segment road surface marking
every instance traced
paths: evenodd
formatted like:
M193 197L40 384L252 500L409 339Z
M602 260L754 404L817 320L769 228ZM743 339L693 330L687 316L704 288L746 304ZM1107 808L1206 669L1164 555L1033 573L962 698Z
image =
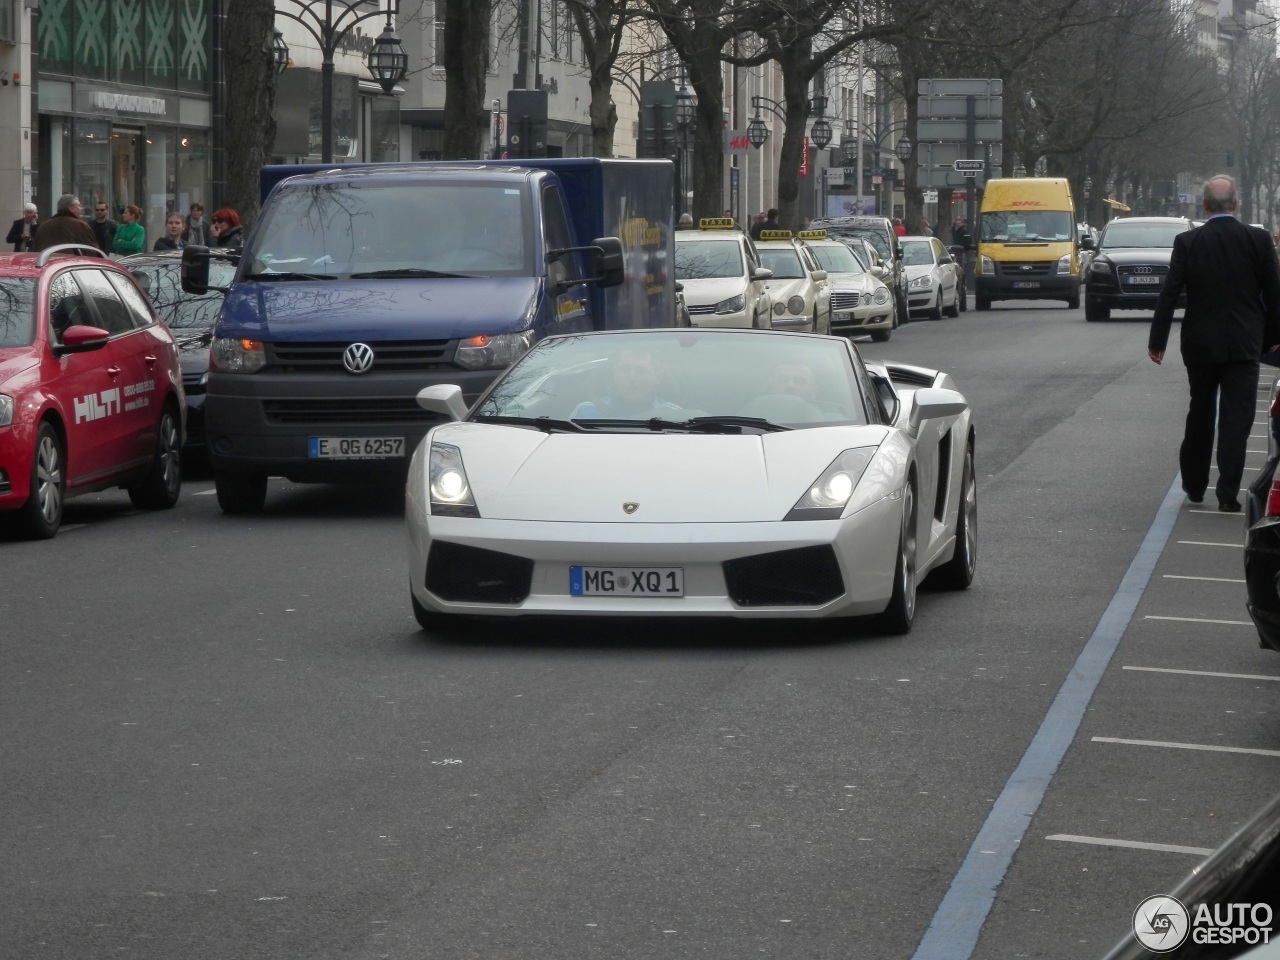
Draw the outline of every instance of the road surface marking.
M1182 575L1163 575L1165 578L1172 579L1193 580L1206 581L1241 584L1246 583L1245 579L1222 578Z
M1253 626L1252 621L1242 621L1188 617L1163 616L1153 615L1147 615L1142 619L1149 620L1155 620L1188 622L1233 625Z
M1230 547L1243 549L1244 545L1240 543L1233 543L1211 542L1183 540L1179 540L1175 543L1189 545L1200 545L1224 547Z
M1280 676L1256 675L1201 671L1183 669L1134 666L1122 666L1123 670L1154 672L1225 678L1259 680L1280 682Z
M1253 748L1234 747L1206 744L1197 744L1118 738L1092 737L1092 742L1192 750L1212 752L1221 752L1280 757L1280 750L1272 750Z
M1242 514L1238 513L1229 513L1218 510L1202 509L1192 508L1187 512L1197 514L1214 515L1237 519L1242 519Z
M1057 834L1046 836L1045 840L1070 842L1095 845L1187 854L1202 856L1206 856L1212 852L1212 848L1206 848L1104 838L1073 835Z
M1142 598L1178 518L1184 498L1180 476L1176 475L1135 555L1095 629L1069 671L1022 758L992 806L913 955L913 960L969 960L1009 865L1066 752L1073 742L1090 700Z

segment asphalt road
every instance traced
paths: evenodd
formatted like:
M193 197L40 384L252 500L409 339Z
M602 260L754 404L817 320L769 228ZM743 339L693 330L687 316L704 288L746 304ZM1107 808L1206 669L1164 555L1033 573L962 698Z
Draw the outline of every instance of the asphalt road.
M1187 505L1174 490L1186 378L1175 356L1158 368L1146 360L1143 318L1094 325L1061 305L1033 304L908 325L864 354L950 369L977 412L980 534L978 576L971 591L922 593L914 632L900 639L845 625L485 624L448 637L421 634L409 610L399 492L272 484L265 515L222 517L207 477L190 479L176 511L139 514L120 491L71 502L64 529L52 543L0 542L0 959L384 958L728 958L1099 957L1126 932L1139 900L1166 891L1270 797L1280 769L1280 656L1260 651L1243 606L1241 518ZM1064 689L1083 650L1096 650L1101 621L1143 550L1153 563L1097 672L1097 690ZM1008 806L1006 784L1024 762L1045 768L1029 811ZM1060 765L1043 742L1058 737L1066 754Z

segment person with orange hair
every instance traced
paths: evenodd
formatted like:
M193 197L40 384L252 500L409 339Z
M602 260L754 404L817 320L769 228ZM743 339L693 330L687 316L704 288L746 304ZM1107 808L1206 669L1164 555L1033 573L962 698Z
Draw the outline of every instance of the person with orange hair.
M211 216L210 230L214 238L212 245L218 247L241 247L243 243L243 232L238 215L235 210L228 208L221 208Z

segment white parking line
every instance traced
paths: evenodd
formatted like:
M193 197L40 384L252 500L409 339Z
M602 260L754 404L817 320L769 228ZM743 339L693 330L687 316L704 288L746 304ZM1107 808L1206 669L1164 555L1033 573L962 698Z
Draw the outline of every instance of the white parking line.
M1217 752L1221 752L1280 757L1280 751L1254 748L1233 747L1204 744L1192 744L1172 742L1101 737L1092 737L1093 742L1157 747Z
M1073 835L1056 834L1044 837L1048 841L1061 841L1106 846L1205 856L1212 852L1212 848L1204 848L1176 845Z
M1242 621L1188 617L1163 616L1153 615L1147 615L1142 618L1148 620L1174 621L1181 622L1208 623L1212 624L1252 626L1252 621Z
M1257 675L1226 673L1180 669L1133 666L1125 665L1121 669L1134 671L1153 672L1224 678L1258 680L1280 682L1280 676Z
M1218 510L1192 508L1186 512L1198 514L1214 515L1236 519L1242 519L1242 514L1238 513L1228 513Z
M1183 575L1163 575L1164 578L1169 579L1192 580L1218 582L1239 584L1248 582L1244 579L1223 578Z
M1177 544L1194 545L1201 545L1223 547L1231 547L1243 549L1244 545L1239 543L1205 542L1199 541L1178 540Z

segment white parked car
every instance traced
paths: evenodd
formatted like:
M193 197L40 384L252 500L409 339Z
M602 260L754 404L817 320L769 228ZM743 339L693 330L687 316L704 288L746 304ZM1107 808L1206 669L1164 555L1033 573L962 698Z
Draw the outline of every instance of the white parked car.
M771 275L762 265L753 240L729 218L702 219L699 230L679 230L674 234L675 262L675 279L681 283L686 307L693 325L757 328L769 328L773 302L766 286Z
M977 519L973 414L947 373L915 367L865 364L848 339L795 332L696 329L598 332L545 338L512 366L467 411L459 387L432 385L418 393L420 406L449 420L432 428L413 455L407 483L406 515L411 603L420 625L430 630L468 616L527 615L783 618L878 616L888 632L907 633L915 617L917 583L928 574L954 589L968 587L976 567Z
M838 240L806 239L805 244L825 270L831 290L832 332L845 335L868 332L874 342L888 341L897 322L894 301L889 289L854 252L849 245Z
M772 327L776 329L792 329L829 334L831 327L831 293L826 273L804 243L785 230L763 230L756 242L762 265L772 273L767 285L772 304Z
M964 307L962 296L962 268L937 238L918 236L905 236L900 241L903 252L903 264L907 278L908 309L911 314L921 314L931 319L941 319L943 314L955 318Z

